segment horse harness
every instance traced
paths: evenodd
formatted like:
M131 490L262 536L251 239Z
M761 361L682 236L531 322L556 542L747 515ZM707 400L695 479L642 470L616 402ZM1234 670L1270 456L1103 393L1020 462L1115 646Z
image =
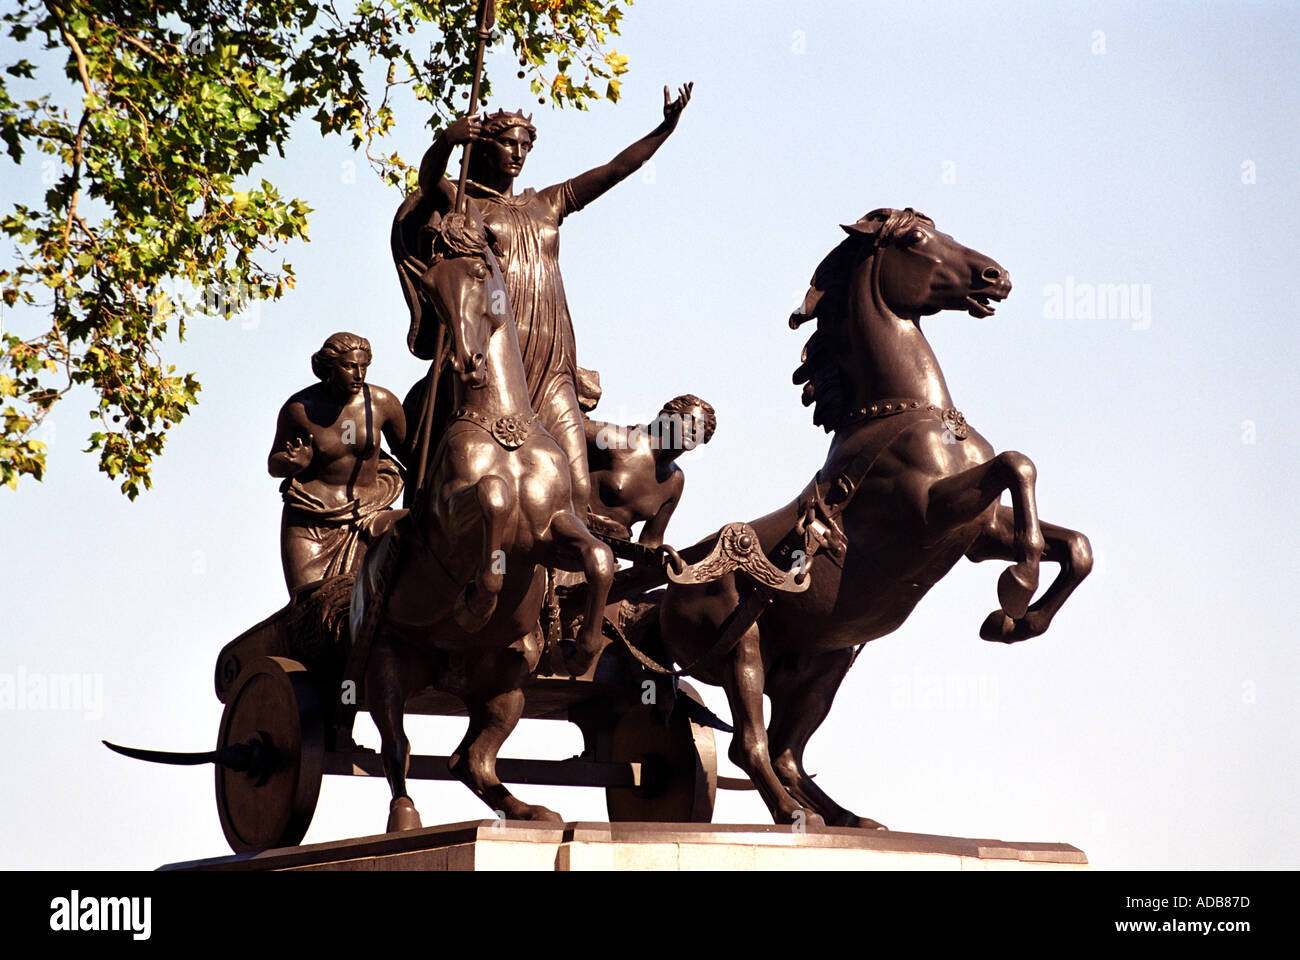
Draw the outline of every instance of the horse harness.
M460 407L451 415L451 422L462 420L472 423L482 428L504 449L512 451L523 445L532 433L532 428L540 418L539 414L533 413L528 416L512 414L497 416L486 415L465 407Z
M353 611L360 600L363 612L359 618L354 613L351 625L353 642L348 658L348 676L355 675L367 662L376 629L387 604L389 589L396 574L398 559L403 549L401 527L397 526L381 541L383 553L378 563L360 568L369 575L369 584L361 574L357 578L353 601ZM528 416L511 414L494 417L463 407L454 411L448 423L460 420L471 422L486 431L500 446L509 451L516 450L528 440L539 417L535 412ZM416 525L425 508L424 485L428 478L424 471L422 462L417 493L409 515ZM425 394L422 416L425 425L424 438L425 458L428 454L429 424L432 420L433 386ZM430 554L450 579L455 579L437 553L431 550ZM430 377L439 364L435 362L431 368Z
M652 672L676 679L688 675L702 664L729 654L780 592L801 592L809 588L812 560L820 553L842 568L849 542L838 520L881 455L909 428L927 419L944 423L946 443L965 441L970 431L960 411L915 398L888 398L851 412L841 425L876 420L866 441L845 468L828 481L820 469L798 497L796 522L768 557L763 551L757 534L747 523L730 523L720 531L711 554L689 566L669 548L662 552L624 540L614 529L592 529L593 534L632 562L664 561L669 580L682 585L708 583L741 569L755 584L732 614L718 641L690 664L676 670L665 668L635 646L617 624L612 628L637 661ZM463 407L453 412L451 421L464 420L479 426L506 450L516 450L527 441L540 415L522 416L510 414L494 417ZM364 637L369 640L380 614L396 552L390 544L390 555L378 571L372 589L382 602L366 610ZM558 640L558 606L549 574L545 617L554 621L545 632L552 643ZM853 659L862 651L859 644Z
M709 557L685 570L669 568L669 578L677 583L706 582L741 568L756 583L729 618L720 638L703 654L687 666L673 671L653 661L618 631L626 646L640 663L653 672L677 678L688 674L703 663L729 654L775 598L777 592L800 592L808 587L812 561L820 552L842 569L849 543L839 519L882 454L907 430L926 419L943 422L947 444L966 440L970 430L961 411L914 398L886 398L852 412L840 427L864 420L880 422L864 428L871 433L847 466L831 478L824 478L820 469L798 497L796 522L761 565L736 563L712 576L684 576L710 564L729 535L758 537L747 524L729 524L719 536L719 545ZM762 567L795 573L775 583ZM853 661L860 654L863 644L855 650Z
M945 442L961 442L969 437L969 428L962 413L954 408L942 408L927 401L910 398L892 398L879 401L851 413L840 428L857 422L875 420L880 422L865 428L869 433L866 441L846 467L829 480L824 478L820 469L798 498L798 518L793 529L778 546L776 560L783 560L801 547L804 555L801 559L806 564L819 550L825 550L829 559L842 567L849 543L838 520L881 455L909 428L924 420L939 420L945 427Z

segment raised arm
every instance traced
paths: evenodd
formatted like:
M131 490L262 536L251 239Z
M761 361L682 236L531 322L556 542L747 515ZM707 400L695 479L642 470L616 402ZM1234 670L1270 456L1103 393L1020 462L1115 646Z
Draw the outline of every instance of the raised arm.
M579 208L583 207L629 176L649 160L675 129L681 114L690 99L693 83L688 83L680 89L676 100L670 100L669 87L664 87L664 119L654 130L622 151L610 162L581 174L572 181L573 192Z
M310 432L303 429L291 409L294 405L292 401L282 407L277 422L277 428L272 450L268 457L268 471L272 477L283 478L295 476L311 465L313 457L313 444Z
M445 176L454 147L478 140L481 134L481 120L476 114L458 119L450 124L427 150L422 160L419 173L419 185L424 194L432 199L441 195L449 205L454 199L454 187Z

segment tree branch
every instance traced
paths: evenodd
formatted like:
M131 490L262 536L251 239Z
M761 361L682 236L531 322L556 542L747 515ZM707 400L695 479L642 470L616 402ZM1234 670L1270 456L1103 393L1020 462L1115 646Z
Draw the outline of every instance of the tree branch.
M84 89L88 95L93 95L94 91L89 79L87 62L81 47L65 26L61 13L50 0L44 0L44 4L54 19L62 36L73 52L77 63L79 73Z
M73 222L77 219L76 211L80 189L80 176L83 157L83 149L84 133L90 117L90 110L85 110L79 123L77 133L74 140L71 180L72 190L69 204L69 208L63 231L62 242L66 246L68 242Z
M167 61L148 45L115 25L108 24L96 17L92 17L93 22L102 27L112 30L116 36L139 50L159 63L166 65Z

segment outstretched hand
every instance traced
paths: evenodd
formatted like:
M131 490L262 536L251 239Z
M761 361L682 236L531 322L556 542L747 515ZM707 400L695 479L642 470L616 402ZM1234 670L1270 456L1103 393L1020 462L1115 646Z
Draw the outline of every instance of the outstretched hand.
M675 127L680 117L681 113L689 102L694 82L689 82L679 89L679 96L674 100L670 100L670 90L668 86L664 86L664 121L671 127Z

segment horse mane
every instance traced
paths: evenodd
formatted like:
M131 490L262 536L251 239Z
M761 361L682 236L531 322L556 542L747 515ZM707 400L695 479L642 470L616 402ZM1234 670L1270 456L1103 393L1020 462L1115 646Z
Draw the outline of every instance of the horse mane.
M854 224L841 227L849 235L823 259L814 272L802 305L788 318L791 328L796 329L808 320L817 319L816 329L803 348L799 364L792 376L792 383L803 386L801 400L804 406L813 406L813 422L829 433L839 428L849 412L849 396L841 365L855 353L850 338L849 312L850 281L864 261L908 231L919 221L934 226L930 218L912 209L879 208L868 213Z
M432 254L434 259L445 257L455 258L469 256L474 256L486 261L488 246L488 239L485 228L481 220L458 212L444 215L437 224L426 228L433 234L432 245Z
M804 406L813 405L813 422L829 433L837 429L846 412L847 400L838 359L849 351L847 316L848 281L864 252L861 241L851 237L845 239L828 254L817 267L810 282L810 288L801 308L790 316L790 325L795 328L810 319L817 319L816 329L801 351L800 364L792 374L792 383L803 386L801 400Z

